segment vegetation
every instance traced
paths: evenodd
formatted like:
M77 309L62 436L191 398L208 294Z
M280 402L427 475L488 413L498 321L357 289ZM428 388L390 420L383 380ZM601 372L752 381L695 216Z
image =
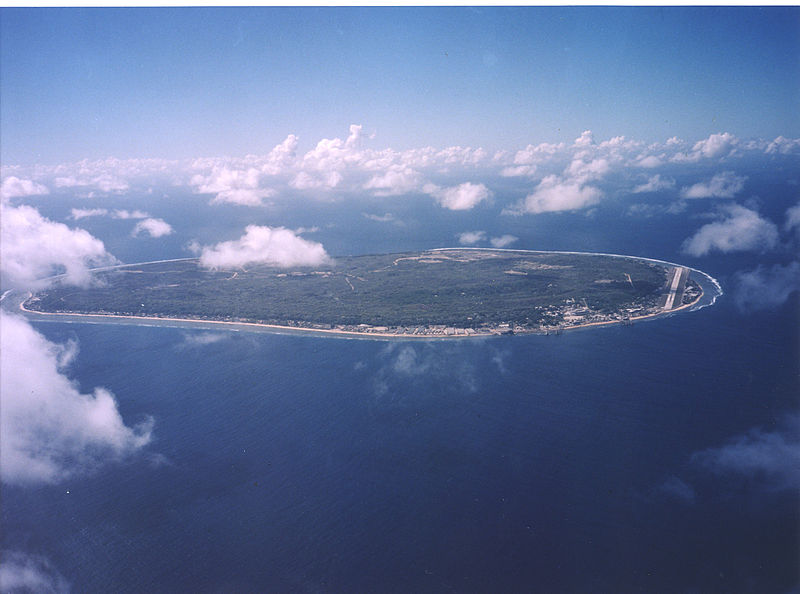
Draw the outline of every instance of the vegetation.
M232 270L205 270L194 260L131 265L95 272L95 285L85 290L58 285L33 297L26 307L46 312L111 313L127 315L251 321L284 325L310 325L324 327L367 325L406 328L441 325L463 328L483 328L506 324L532 328L562 323L565 312L581 308L593 314L613 314L629 309L655 308L667 280L667 267L643 260L606 256L455 249L403 254L345 257L322 269L283 269L262 265Z

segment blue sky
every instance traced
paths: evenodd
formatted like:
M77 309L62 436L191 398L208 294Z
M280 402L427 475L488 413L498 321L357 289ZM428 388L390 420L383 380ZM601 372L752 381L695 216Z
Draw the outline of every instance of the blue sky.
M339 136L356 122L381 145L395 148L465 146L515 150L529 143L570 141L589 128L601 139L622 135L645 141L663 141L672 136L694 140L725 131L742 138L800 137L800 61L800 10L793 8L465 8L33 9L3 9L0 80L1 147L3 164L52 164L88 158L182 158L265 153L291 133L300 136L300 149L312 148L319 138Z

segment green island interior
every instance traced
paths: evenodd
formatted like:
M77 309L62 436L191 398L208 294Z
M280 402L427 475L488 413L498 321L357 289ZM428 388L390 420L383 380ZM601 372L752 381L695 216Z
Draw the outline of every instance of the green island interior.
M288 268L258 264L227 270L203 269L198 259L190 259L119 266L95 271L92 286L83 290L58 284L29 298L24 307L41 312L160 317L254 323L330 331L408 335L469 335L550 331L589 324L622 322L663 313L697 301L702 292L686 268L642 259L605 255L454 248L413 253L341 257L320 268Z

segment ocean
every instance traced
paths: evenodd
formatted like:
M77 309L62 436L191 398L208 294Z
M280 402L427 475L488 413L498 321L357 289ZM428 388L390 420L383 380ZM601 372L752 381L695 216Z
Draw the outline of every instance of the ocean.
M128 425L152 415L155 439L143 453L57 485L23 488L2 486L3 547L45 554L76 592L787 592L797 584L799 510L795 491L711 464L708 455L758 430L767 435L797 410L798 344L795 299L768 313L742 315L725 296L712 307L637 324L568 332L558 336L518 336L456 341L385 341L94 324L36 323L36 328L52 341L79 340L81 351L69 373L85 393L100 385L111 390Z
M0 549L40 557L77 592L510 592L787 593L800 591L799 410L800 345L798 292L779 305L757 310L738 308L737 273L792 260L792 253L731 253L692 258L681 252L681 242L708 220L709 205L689 203L683 213L632 217L621 200L589 213L487 217L486 212L444 212L427 198L343 205L323 202L256 211L209 205L188 193L139 205L175 224L175 234L161 241L130 240L129 222L86 219L84 226L124 262L184 257L189 239L203 244L239 237L245 224L309 226L328 221L309 236L335 255L382 253L453 246L457 232L483 228L489 236L514 233L521 249L594 251L650 257L693 266L718 278L725 292L713 306L634 324L537 335L434 341L352 339L291 334L83 323L33 322L50 342L79 344L80 351L66 372L84 395L101 386L113 393L126 426L153 418L153 441L130 456L60 482L36 486L2 485ZM769 172L752 171L765 214L778 222L797 197L769 185ZM62 221L75 202L48 195L38 205L44 215ZM361 215L388 212L404 224L377 223Z

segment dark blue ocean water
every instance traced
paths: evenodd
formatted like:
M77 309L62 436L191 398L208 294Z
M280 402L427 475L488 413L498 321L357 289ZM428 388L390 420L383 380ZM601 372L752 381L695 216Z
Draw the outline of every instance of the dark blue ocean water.
M390 342L231 332L197 345L198 330L41 322L35 326L51 340L78 339L82 349L70 373L85 393L100 385L112 390L128 425L150 415L155 419L154 441L132 458L58 485L26 489L2 487L2 548L44 554L79 592L787 592L798 585L798 503L795 491L777 487L764 477L715 470L699 462L697 453L727 445L756 427L773 432L798 408L797 298L775 311L742 315L725 296L710 308L634 325L538 336L447 342Z
M727 292L714 306L634 325L534 336L435 342L378 341L235 332L109 325L37 323L35 327L53 341L78 340L81 352L68 372L85 394L100 386L112 391L128 426L151 416L155 421L153 442L130 458L53 486L19 488L2 484L0 549L43 555L77 592L714 592L788 593L800 586L800 509L797 460L800 401L800 303L797 295L776 309L744 313L735 308L735 273L793 259L790 252L717 254L695 259L681 253L681 243L707 221L712 207L695 200L682 213L630 217L624 195L588 212L514 217L499 214L504 204L521 198L497 193L494 204L462 212L445 212L427 197L288 205L257 209L209 205L190 194L78 201L55 195L40 198L42 214L63 221L72 207L144 208L174 225L175 234L159 240L129 238L132 222L89 218L80 222L125 263L190 255L184 247L192 239L204 245L241 236L245 224L320 227L306 237L323 243L332 256L453 246L460 231L485 230L488 236L517 235L519 248L610 252L659 258L695 266L718 278ZM770 181L781 172L749 170L748 200L779 226L797 191ZM401 224L376 223L362 214L392 214Z

